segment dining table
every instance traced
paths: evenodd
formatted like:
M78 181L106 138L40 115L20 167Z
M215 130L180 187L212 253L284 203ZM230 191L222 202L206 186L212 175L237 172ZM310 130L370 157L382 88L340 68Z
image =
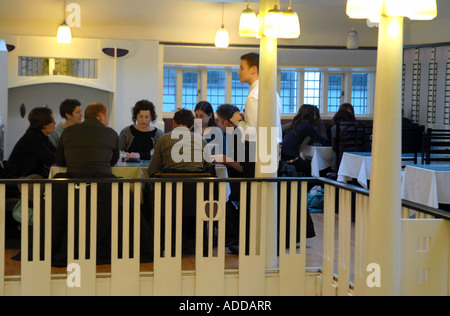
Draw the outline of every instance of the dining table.
M143 160L138 162L123 162L119 161L116 165L112 167L112 173L117 177L125 179L141 179L148 178L148 169L150 162L149 160ZM227 169L224 165L218 164L214 164L217 178L228 178L228 173ZM65 173L68 168L64 167L53 165L50 170L49 179L54 178L55 175L59 173ZM231 189L229 183L227 183L227 190L226 192L227 200L231 193Z
M320 177L320 171L324 170L328 168L332 165L335 154L331 146L311 146L307 145L301 153L304 159L307 159L311 161L311 175L314 177Z
M450 204L450 165L446 164L430 164L428 165L420 164L408 165L406 166L402 181L402 198L409 201L435 208L439 208L439 204Z
M369 183L371 178L372 156L372 152L344 152L341 160L337 176L337 181L342 182L349 182L356 178L359 185L366 189L370 188L369 187ZM402 161L402 165L403 167L407 166L412 163L412 159L414 156L414 154L408 153L401 153ZM420 163L421 159L419 156L418 160Z

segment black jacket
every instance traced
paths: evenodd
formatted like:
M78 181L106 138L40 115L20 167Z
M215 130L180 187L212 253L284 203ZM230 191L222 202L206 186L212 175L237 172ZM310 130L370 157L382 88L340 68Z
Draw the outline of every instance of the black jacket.
M98 119L86 118L84 122L80 124L76 124L65 128L61 136L56 155L56 164L59 166L67 167L67 173L78 174L112 174L111 167L115 165L118 161L120 156L118 134L111 128L104 126Z
M48 137L39 130L33 129L28 129L24 135L20 139L15 146L8 160L6 167L7 173L10 178L26 177L33 174L38 174L45 178L48 178L50 167L55 163L55 148L51 143Z

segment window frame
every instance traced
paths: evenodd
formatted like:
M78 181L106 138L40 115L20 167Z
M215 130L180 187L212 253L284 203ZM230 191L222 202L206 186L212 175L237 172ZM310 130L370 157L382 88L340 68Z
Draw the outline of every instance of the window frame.
M363 73L368 73L366 114L357 114L357 117L368 118L373 116L376 74L376 69L372 67L366 68L314 68L282 67L278 68L277 88L279 95L281 91L281 72L297 72L297 98L296 111L292 113L282 112L282 118L287 119L293 118L297 113L305 98L305 72L321 72L320 93L320 110L321 116L328 118L332 118L336 112L329 110L328 105L329 76L338 75L342 76L341 87L343 94L341 97L341 103L351 103L352 97L352 74ZM226 71L225 103L232 103L232 76L233 72L238 70L240 66L186 65L164 64L164 69L177 69L177 83L175 99L177 103L175 109L182 108L183 96L182 85L184 72L197 72L199 81L198 85L199 89L198 100L207 100L207 75L209 70L222 70ZM162 113L164 117L172 117L174 112L166 112ZM161 108L164 109L164 103Z

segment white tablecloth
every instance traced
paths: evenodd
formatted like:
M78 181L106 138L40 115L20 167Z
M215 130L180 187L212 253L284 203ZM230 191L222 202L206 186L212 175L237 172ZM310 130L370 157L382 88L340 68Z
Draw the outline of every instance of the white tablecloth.
M402 184L402 198L406 200L436 208L438 208L440 203L443 204L450 204L450 165L434 164L430 165L410 165L406 166Z
M149 165L149 161L144 161L139 163L121 163L119 162L116 166L112 167L112 172L115 176L120 177L126 179L140 179L147 178L148 174L147 170ZM227 169L224 165L217 164L215 167L217 178L228 178L228 174ZM50 171L49 178L53 178L57 173L66 173L66 167L52 166ZM227 183L227 200L231 192L229 183Z
M322 146L307 146L303 152L303 156L308 159L311 159L311 173L313 177L320 177L320 171L325 169L331 166L334 158L335 154L332 147Z
M368 180L370 180L371 174L371 153L353 153L345 152L343 155L338 172L338 176L337 180L341 182L345 182L350 181L353 179L357 179L358 183L363 187L367 189L368 187Z

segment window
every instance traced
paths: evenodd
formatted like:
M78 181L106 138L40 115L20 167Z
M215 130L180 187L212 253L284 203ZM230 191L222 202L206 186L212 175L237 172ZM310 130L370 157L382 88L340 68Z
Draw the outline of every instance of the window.
M177 107L176 102L177 70L173 69L164 69L163 88L163 112L171 112L175 111Z
M198 82L199 76L198 72L183 72L183 83L182 104L182 108L194 110L197 102L198 104L200 91L198 87Z
M371 113L371 107L373 103L374 89L373 79L375 74L373 69L365 71L360 69L356 72L346 69L319 69L312 71L299 68L281 68L278 75L279 93L283 105L282 114L297 114L299 107L303 104L311 104L319 107L322 115L332 117L338 110L341 104L345 102L350 102L354 106L356 115L366 115ZM220 67L171 65L164 68L163 89L163 112L173 112L178 108L194 109L197 103L202 100L210 102L215 110L222 104L227 103L237 106L240 110L244 110L246 98L249 92L249 87L247 83L240 83L237 67Z
M304 103L307 104L315 105L319 107L321 106L321 101L320 103L321 95L321 88L322 72L305 72L304 87Z
M213 107L214 111L222 104L226 103L226 70L207 70L207 100Z
M294 71L282 71L281 74L280 92L280 96L283 108L283 113L296 113L298 108L298 103L297 99L298 93L298 72Z
M356 73L352 75L352 92L351 103L353 106L356 114L368 114L367 104L368 106L368 73Z
M52 58L19 57L18 68L18 76L37 77L58 75L81 78L94 79L98 78L98 60L94 59L74 59Z
M328 77L328 112L337 112L340 106L343 102L342 97L343 92L342 83L343 79L343 75L339 74L340 75L330 74Z
M238 107L242 112L244 108L247 96L249 92L249 88L248 84L240 82L240 78L238 75L238 71L233 69L232 74L232 79L231 100L231 104L232 104Z

